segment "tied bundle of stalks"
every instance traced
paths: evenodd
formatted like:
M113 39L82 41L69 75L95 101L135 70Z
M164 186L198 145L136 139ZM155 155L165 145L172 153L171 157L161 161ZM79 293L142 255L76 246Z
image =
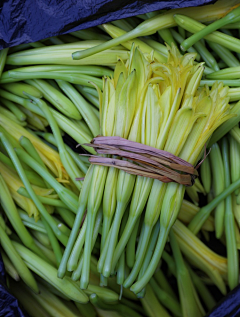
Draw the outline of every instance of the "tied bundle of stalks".
M224 87L221 83L215 83L212 88L199 86L204 69L203 63L195 64L196 53L189 53L182 56L174 45L168 48L168 63L160 63L154 60L153 54L144 54L133 45L129 58L125 64L120 58L115 68L113 78L104 77L103 92L98 88L100 104L100 134L105 137L119 137L161 150L167 151L176 157L189 163L189 167L194 166L201 157L205 145L216 128L232 116L229 111L228 87ZM165 183L157 179L131 174L110 166L91 165L85 177L80 197L80 204L73 228L58 271L58 276L63 277L67 269L73 272L72 278L76 280L80 279L80 287L84 289L89 285L90 258L94 240L94 231L97 215L103 213L103 225L101 241L101 251L98 263L98 270L101 275L101 285L107 285L107 278L118 270L123 262L123 272L125 263L124 257L126 253L128 266L132 268L126 279L124 275L119 283L126 287L131 287L132 291L140 296L142 291L153 275L157 267L170 231L178 215L182 202L185 189L184 185L176 183ZM134 242L131 249L125 250L129 240L138 230L140 215L145 212L141 233L136 253ZM152 254L146 256L153 235L158 235L157 242L153 246ZM110 157L108 152L102 152L99 156L118 160L117 153ZM133 157L122 158L123 165L132 164ZM87 214L79 234L80 226L86 209ZM126 224L120 229L123 220Z

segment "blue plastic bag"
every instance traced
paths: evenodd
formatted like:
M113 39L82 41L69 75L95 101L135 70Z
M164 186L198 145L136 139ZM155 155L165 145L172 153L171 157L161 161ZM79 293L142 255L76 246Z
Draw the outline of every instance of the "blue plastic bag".
M1 255L0 253L0 316L3 317L27 317L26 313L25 316L19 306L19 303L16 298L8 292L6 285L5 274L4 266Z
M0 49L26 43L34 42L40 40L50 37L60 35L94 26L111 21L162 9L168 9L204 5L213 3L217 0L167 0L163 1L145 0L138 1L134 0L120 0L122 1L112 0L38 0L34 1L30 0L2 0L0 3Z

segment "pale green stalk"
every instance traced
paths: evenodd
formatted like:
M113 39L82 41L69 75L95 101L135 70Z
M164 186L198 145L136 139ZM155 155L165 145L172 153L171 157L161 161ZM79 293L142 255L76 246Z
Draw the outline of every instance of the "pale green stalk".
M131 50L133 43L137 46L138 46L142 53L146 53L150 54L153 51L153 54L155 59L160 62L166 62L166 60L164 56L162 56L162 54L157 51L155 51L154 52L150 46L139 39L135 38L136 39L125 42L121 43L123 46L129 50ZM114 39L127 34L127 32L111 24L103 24L104 30Z
M44 98L52 104L61 112L68 117L78 120L80 120L82 117L78 110L72 101L62 93L57 90L48 83L46 81L39 79L31 79L25 81L40 90L43 94ZM28 95L24 95L28 98ZM24 92L28 93L27 91Z
M189 262L194 266L204 272L209 276L212 281L219 289L225 296L226 292L226 285L223 279L226 279L227 275L227 259L215 253L210 249L185 226L177 219L173 227L174 232L177 237L179 246L182 252Z
M44 256L37 246L36 246L32 237L28 231L23 224L13 200L10 193L8 188L3 178L0 173L0 186L1 190L0 191L1 205L6 215L17 234L25 246L26 246L41 257L45 258Z
M18 119L12 112L5 108L1 106L0 107L0 112L11 120L22 126L26 126L27 124L27 122L23 121L19 121Z
M202 280L190 267L186 262L187 267L195 287L203 301L209 311L213 309L216 305L217 304L215 299L213 295L209 290Z
M83 40L109 40L110 38L110 37L106 35L99 32L97 32L97 29L93 30L89 29L83 29L85 30L81 30L70 33L71 34L78 38L79 38Z
M9 276L16 281L19 281L20 279L20 277L17 271L12 263L9 258L3 250L1 250L1 255L4 266L5 271Z
M28 267L38 275L49 282L51 284L57 289L70 299L81 303L85 303L88 301L88 297L73 283L69 277L65 277L62 279L57 278L57 269L43 260L23 246L16 242L12 242L17 251L24 261Z
M141 38L142 41L146 43L150 46L155 50L156 50L160 53L167 59L168 55L168 52L166 46L162 44L157 41L153 40L152 39L143 37L144 38Z
M240 120L240 102L235 103L230 109L230 113L232 113L236 115L225 122L218 128L215 130L207 146L210 148L212 144L216 143L219 140L226 134L235 126L237 125Z
M86 232L87 224L87 219L85 219L81 227L81 229L75 243L71 253L68 260L67 266L67 270L70 272L76 270L82 250L84 244Z
M212 180L211 181L211 177L210 160L208 156L207 156L201 166L200 169L201 180L203 184L205 192L208 194L210 192Z
M220 149L217 143L212 145L210 154L209 155L210 160L211 164L211 168L213 183L213 188L214 196L218 196L225 188L224 168L224 164ZM223 201L218 204L218 205L215 209L215 234L218 239L222 236L224 229L224 224L225 206L225 202Z
M93 166L93 173L89 192L88 196L87 209L88 210L87 215L87 229L85 238L85 242L83 262L83 266L81 278L80 283L80 288L86 289L89 282L90 266L91 247L92 245L93 233L96 216L102 201L104 187L108 170L108 168L101 166ZM80 202L81 205L81 199Z
M81 114L83 118L87 124L92 133L94 137L98 135L99 135L99 121L97 117L93 111L92 110L90 105L81 95L71 84L63 80L57 80L58 85L74 104Z
M90 164L87 157L84 161L84 157L73 151L69 146L65 144L65 146L67 150L70 155L81 171L85 174L87 173L88 167L86 164L86 161L87 159L88 164ZM46 141L56 146L57 146L56 139L55 139L53 134L49 133L46 133L38 132L38 135L42 136Z
M234 37L228 35L221 32L216 31L212 33L205 36L204 37L205 39L221 45L235 52L239 53L240 52L239 43L240 45L240 40ZM183 15L177 14L173 16L177 24L182 27L186 30L192 33L196 33L207 28L206 27L205 25L191 18ZM182 43L181 46L182 48Z
M229 136L229 149L230 165L231 179L231 183L235 182L236 181L240 178L240 151L239 144L233 137ZM237 195L239 194L239 190L237 190L236 192L235 190L235 195Z
M176 299L171 297L169 294L159 287L156 281L155 281L153 277L149 282L155 294L159 300L161 304L167 308L175 316L181 317L182 316L181 307L179 303Z
M134 266L136 253L135 250L135 246L137 239L138 231L140 223L141 217L138 218L140 219L138 219L131 235L127 244L126 249L126 259L127 265L130 269L131 268Z
M8 236L3 229L1 225L0 224L0 229L1 245L4 250L13 264L22 280L35 292L37 293L39 292L37 284L32 274L27 267L20 256L19 255L14 245Z
M71 228L73 227L75 216L70 210L65 208L59 207L57 207L55 211L59 214L66 224Z
M127 316L132 317L141 317L141 315L137 312L129 307L118 302L113 305L110 305L105 302L97 294L93 294L90 296L90 300L93 305L103 310L103 311L110 310L119 312L122 317L123 314L127 314Z
M36 240L40 243L45 247L49 249L49 250L53 250L51 248L51 244L47 235L46 235L46 231L44 228L45 232L45 233L43 233L39 231L37 231L33 229L32 231L31 229L31 232L35 239Z
M228 260L227 264L228 278L228 283L231 290L237 286L239 282L239 256L236 243L236 239L234 221L234 216L232 208L232 197L230 194L226 199L225 222L226 243L227 251L227 258ZM230 169L229 150L227 138L225 137L222 143L222 151L224 166L225 185L226 189L231 183L230 178Z
M41 214L47 221L55 233L64 245L65 244L67 243L67 237L62 234L57 228L55 223L52 218L48 213L43 205L38 199L29 182L27 179L22 166L19 160L18 155L22 156L28 157L28 161L33 162L33 159L26 153L21 149L16 147L15 151L10 143L3 133L0 133L0 137L2 142L18 172L18 174L26 189L27 190L38 209ZM42 166L38 164L37 169L38 173L42 168L42 175L47 172L41 167ZM49 174L54 182L55 184L55 179ZM56 184L59 184L57 185L63 187L58 183ZM18 152L17 156L16 152ZM73 198L72 194L71 192L71 195ZM64 192L67 193L67 191Z
M33 218L28 216L26 212L21 209L18 208L17 211L22 221L25 225L26 226L33 229L36 228L37 231L41 232L46 234L46 231L43 225L41 220L39 220L36 222Z
M6 63L12 65L26 65L33 64L37 65L41 64L43 65L48 64L53 65L51 64L74 66L85 66L87 67L96 65L101 66L114 67L119 57L125 61L129 58L129 54L128 50L123 50L122 47L118 47L110 49L95 55L96 56L90 56L83 60L73 60L71 55L73 51L78 50L78 47L75 45L71 50L71 48L64 50L58 50L57 46L54 44L55 49L49 50L44 53L43 51L35 52L34 53L32 48L29 53L24 55L15 53L8 57ZM92 40L87 42L93 42ZM96 41L99 43L100 41ZM13 80L16 81L16 79Z
M92 251L96 243L97 238L99 233L102 220L102 208L101 206L96 216L95 227L94 225L93 236L92 240L91 251ZM72 275L72 279L74 280L78 280L80 277L82 273L84 256L84 252L83 252L77 264L77 266ZM90 278L90 284L91 282L91 276ZM84 232L83 233L84 235Z
M182 43L181 46L182 49L185 50L196 43L198 41L202 38L215 31L220 28L229 23L239 22L240 18L240 7L236 7L238 8L235 8L229 13L225 16L217 21L214 22L210 24L202 30L198 32L191 36Z
M214 43L210 41L208 41L208 44L213 51L225 62L228 67L233 67L240 66L240 64L238 60L229 49L218 44Z
M79 177L83 177L84 175L78 168L77 166L70 155L66 150L65 145L61 136L60 130L55 120L55 119L50 110L45 102L39 99L32 96L28 95L41 109L44 113L49 123L52 130L57 143L60 158L63 165L65 169L70 177L72 181L79 190L83 187L82 186L81 182L77 181L76 180L76 176ZM75 211L78 209L74 209Z
M75 214L78 207L78 198L73 192L66 188L62 185L48 172L35 160L29 155L21 149L19 148L15 150L20 159L27 164L34 170L39 174L46 179L49 184L54 188L57 193L59 197L68 207L71 211L72 210ZM25 184L24 184L30 195L32 196ZM33 195L37 198L36 194ZM33 197L32 198L34 201Z
M161 269L160 269L155 272L154 277L156 281L162 289L172 297L172 298L177 299L176 295L173 290L169 283L165 274Z
M133 28L130 23L126 20L128 19L119 19L121 20L116 20L111 22L111 24L115 25L116 27L120 28L125 31L128 32L132 30Z
M102 89L102 81L98 78L91 76L83 74L73 74L58 72L31 72L31 73L16 71L10 71L8 72L10 77L18 80L37 79L56 79L65 80L69 82L74 84L78 84L87 86L92 87L92 83L93 83L101 89Z
M14 94L24 98L27 98L27 96L23 94L23 92L27 92L28 94L32 95L37 98L42 98L43 96L43 94L36 88L28 84L20 82L16 83L10 83L1 85L2 88Z
M230 134L238 143L239 145L240 143L240 130L237 124L236 126L231 129L229 133L230 133Z
M141 302L145 311L146 311L147 315L147 316L152 317L158 316L165 317L170 317L169 313L165 309L160 303L157 298L150 284L149 283L146 287L146 293L144 298L141 298Z
M192 281L188 270L185 264L175 235L171 229L170 234L170 242L172 250L176 265L176 275L177 279L181 305L183 317L199 316L200 317L205 315L205 313L197 294Z
M93 166L90 166L90 167L85 177L81 191L79 199L79 205L76 216L68 242L64 251L62 260L59 266L57 276L62 279L66 272L67 268L67 263L70 255L74 246L79 230L85 210L86 210L89 191L90 191L91 181L93 173Z
M93 94L93 91L97 93L97 91L96 90L89 87L79 85L75 85L76 89L91 103L97 108L99 109L99 99L97 94Z
M117 284L122 286L124 282L125 278L125 252L123 252L120 257L117 266ZM128 219L128 212L125 212L125 213L122 220L121 225L120 232L119 230L119 235L122 236L125 227ZM121 301L122 295L122 293L121 292L119 298Z
M175 41L176 37L175 40L172 33L171 34L171 29L165 28L167 29L158 30L158 32L157 32L162 39L164 43L167 43L171 48L172 44L177 45Z
M38 194L38 199L44 204L52 206L59 207L63 208L68 209L67 205L62 202L61 200L49 198L48 197L40 196ZM30 198L30 196L24 187L20 187L17 192L21 195L25 197Z
M183 42L182 41L185 39L182 36L173 29L170 29L170 31L173 37L179 44ZM201 55L200 57L199 52L197 52L195 48L191 47L187 50L187 51L191 53L195 53L197 54L196 59L197 60L199 61L201 59ZM164 31L163 29L162 32ZM170 45L169 42L168 44Z
M0 52L0 79L5 65L8 52L9 48L4 48L6 49L2 49Z
M17 105L10 101L4 98L1 98L1 103L6 107L16 116L19 121L25 121L26 119L26 115L21 111Z
M42 222L44 226L48 237L52 247L52 249L54 253L56 259L57 267L60 264L62 256L62 251L59 244L57 239L52 229L44 218L43 216L42 221Z

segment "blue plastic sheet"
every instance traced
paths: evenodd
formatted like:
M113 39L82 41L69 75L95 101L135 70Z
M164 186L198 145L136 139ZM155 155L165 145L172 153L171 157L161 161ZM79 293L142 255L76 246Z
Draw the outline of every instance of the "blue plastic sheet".
M224 300L220 301L220 303L215 307L213 311L209 313L206 317L239 317L240 315L240 299L239 301L240 295L240 286L239 286L234 289L234 290L230 292Z
M0 316L3 317L28 317L26 314L24 315L19 305L19 303L16 298L8 292L6 285L5 272L1 254L0 255Z
M13 46L20 44L33 42L55 36L95 26L107 22L153 11L163 9L179 8L193 6L203 5L216 2L212 0L167 0L163 1L145 0L138 1L134 0L42 0L2 0L0 3L0 49Z

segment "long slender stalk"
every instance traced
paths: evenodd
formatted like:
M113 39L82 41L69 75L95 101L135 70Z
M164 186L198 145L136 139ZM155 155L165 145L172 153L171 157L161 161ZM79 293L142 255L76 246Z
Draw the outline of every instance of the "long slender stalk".
M226 241L227 245L228 270L228 283L231 290L238 285L239 271L239 256L236 243L236 239L234 221L234 217L232 207L232 197L230 194L226 199L225 222ZM225 136L222 143L222 150L224 166L225 182L225 187L227 187L231 184L230 177L230 173L229 148L227 139Z
M0 133L0 137L2 142L18 172L19 176L21 179L24 185L31 197L38 209L41 214L46 220L49 224L57 236L61 241L64 244L68 243L67 242L67 237L61 233L61 231L57 228L55 223L52 218L48 213L45 208L42 204L38 199L34 191L33 190L31 185L26 177L25 173L23 169L20 161L17 155L12 146L3 133ZM32 161L32 159L30 156L30 161ZM15 149L16 151L21 149ZM28 154L24 153L22 153L26 155ZM45 172L44 168L43 171Z
M13 244L6 233L3 229L1 225L0 226L0 230L1 244L4 250L14 265L19 275L22 279L33 291L37 293L39 292L37 284L32 274L29 270L24 262L17 252Z

